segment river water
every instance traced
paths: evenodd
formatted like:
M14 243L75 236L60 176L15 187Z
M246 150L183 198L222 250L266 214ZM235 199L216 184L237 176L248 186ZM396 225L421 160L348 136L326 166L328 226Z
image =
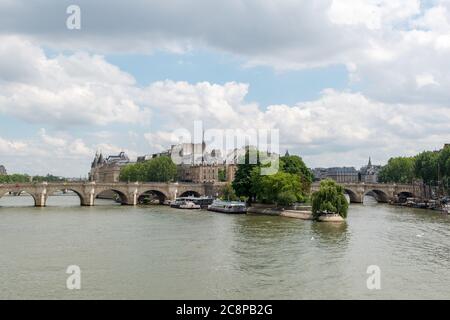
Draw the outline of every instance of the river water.
M33 204L30 197L6 197L0 198L0 299L61 299L318 299L381 299L450 298L450 218L434 212L388 206L368 201L363 205L350 205L348 221L343 224L322 223L279 217L244 215L227 215L216 213L172 209L164 206L128 207L119 206L107 201L96 200L96 207L80 207L78 198L71 196L55 196L50 199L46 208L26 207ZM68 265L78 265L81 270L81 290L67 290L66 285ZM368 276L367 269L371 264L379 267L381 288L369 290L366 283Z

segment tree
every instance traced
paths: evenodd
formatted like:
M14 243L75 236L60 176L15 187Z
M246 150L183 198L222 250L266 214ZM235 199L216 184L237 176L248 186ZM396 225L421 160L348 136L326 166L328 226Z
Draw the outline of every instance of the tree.
M145 169L143 165L143 163L137 163L135 164L129 164L120 169L121 170L119 178L120 181L129 182L146 181L145 175L146 177Z
M311 170L306 166L301 157L295 155L289 156L291 155L286 155L280 158L280 169L284 172L292 174L295 174L299 176L302 183L303 192L308 192L311 186L313 179L313 174Z
M343 186L338 185L334 180L328 179L321 181L319 191L313 193L312 198L312 212L315 219L321 215L330 213L339 214L344 220L347 216L348 207L348 203L345 197Z
M438 156L439 172L441 176L443 176L450 177L450 146L446 146L440 151Z
M259 157L259 152L255 150L251 149L247 149L244 158L239 159L239 163L236 171L235 178L232 183L232 186L235 192L238 197L247 197L250 204L256 196L253 189L253 185L251 177L253 169L260 166ZM254 158L256 161L249 161ZM251 162L256 162L252 164Z
M31 179L29 175L23 174L13 174L9 175L0 175L0 183L23 183L30 182Z
M301 157L300 157L296 155L290 155L286 156L280 157L280 166L282 170L283 171L287 173L295 174L304 176L306 181L307 180L311 182L313 181L313 175L310 169L306 166Z
M389 183L411 183L414 177L414 167L415 161L414 157L397 157L395 158L390 158L387 165L386 165L380 170L379 177L380 182Z
M277 205L287 206L297 202L303 202L305 199L305 195L302 189L302 185L298 175L280 171L276 174L263 176L257 174L257 169L253 173L253 182L256 187L254 188L258 201L265 203L273 203Z
M226 170L227 169L219 169L218 172L218 179L220 182L224 182L227 181Z
M422 179L427 184L434 182L438 180L438 166L439 152L425 151L415 157L414 167L414 171L415 177Z
M170 157L162 156L142 162L143 163L130 164L122 168L119 179L122 181L133 182L141 181L144 182L167 182L172 181L176 178L177 172L177 168Z
M175 179L177 174L177 168L171 158L166 156L161 156L163 157L158 157L151 160L145 163L145 167L146 175L145 174L146 181L159 182L167 182L171 181Z
M238 198L235 193L231 185L232 184L226 184L222 189L222 197L220 197L224 200L233 201L238 200Z
M312 172L307 168L302 159L298 156L291 156L287 155L276 160L279 161L278 172L270 175L261 175L262 169L274 165L269 161L274 161L273 159L265 158L265 153L261 153L256 150L251 149L246 152L244 161L240 161L232 186L238 196L244 196L248 198L250 202L256 200L265 203L270 203L280 205L290 205L295 202L302 202L306 200L309 192L311 183L313 179ZM249 159L256 159L255 163L250 163Z

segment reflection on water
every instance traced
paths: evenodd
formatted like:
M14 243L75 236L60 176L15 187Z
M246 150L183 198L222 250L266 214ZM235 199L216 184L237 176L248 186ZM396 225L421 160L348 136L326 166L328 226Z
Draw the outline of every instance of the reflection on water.
M96 199L96 203L106 205L93 207L80 207L78 197L71 195L50 197L47 208L16 207L33 203L29 197L4 197L0 199L0 298L118 298L279 299L412 298L450 298L450 250L448 246L450 234L450 219L438 213L407 208L393 207L365 199L364 204L352 204L349 209L349 217L346 223L322 223L270 216L227 215L202 211L184 211L161 206L133 207L113 205L112 201ZM65 290L66 267L72 264L78 264L82 270L82 291ZM367 267L374 264L380 266L382 290L369 291L366 287Z

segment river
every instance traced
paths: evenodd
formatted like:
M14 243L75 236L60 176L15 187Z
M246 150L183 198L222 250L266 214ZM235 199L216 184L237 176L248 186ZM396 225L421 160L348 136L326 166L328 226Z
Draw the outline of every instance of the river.
M347 222L343 224L320 223L289 218L247 215L227 215L202 211L188 211L173 209L163 206L123 207L104 200L96 200L97 207L80 207L78 197L70 196L52 196L46 208L34 208L30 197L4 197L0 199L0 299L278 299L439 299L450 299L450 217L433 212L389 206L368 201L363 205L351 205ZM66 285L66 267L77 264L81 270L81 290L67 290ZM381 289L369 290L366 285L368 265L377 265L380 269Z

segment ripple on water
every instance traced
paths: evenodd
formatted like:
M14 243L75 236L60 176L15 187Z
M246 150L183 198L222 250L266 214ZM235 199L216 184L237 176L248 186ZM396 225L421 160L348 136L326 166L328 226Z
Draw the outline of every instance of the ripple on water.
M266 216L226 215L201 211L186 211L157 206L139 207L102 206L90 208L74 206L59 207L64 198L58 198L51 208L27 208L5 207L4 199L0 199L0 283L3 289L0 298L187 298L268 299L275 298L299 299L372 298L450 298L449 255L448 239L450 235L449 219L436 213L381 205L350 205L348 222L340 224L320 223L287 218ZM66 276L65 269L70 264L79 264L83 271L84 287L81 293L69 293L64 288ZM382 291L370 291L366 289L367 267L373 264L379 265L382 272Z

